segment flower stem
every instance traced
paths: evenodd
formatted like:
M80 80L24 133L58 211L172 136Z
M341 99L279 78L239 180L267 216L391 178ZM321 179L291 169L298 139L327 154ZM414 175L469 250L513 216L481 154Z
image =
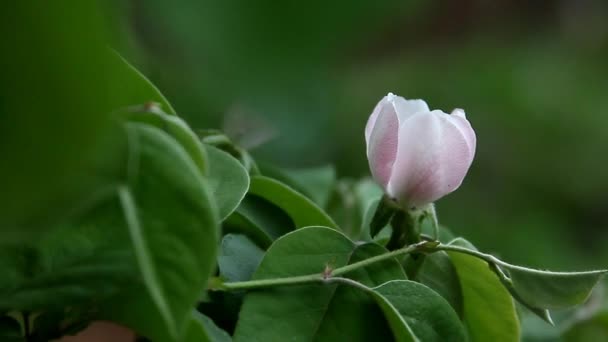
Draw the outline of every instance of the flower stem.
M406 254L411 253L422 248L427 247L424 245L429 245L429 241L422 241L390 252L372 257L355 263L338 268L334 269L331 274L334 276L342 275L360 268L365 267L373 263L381 261L392 258L397 256Z
M503 266L507 265L508 266L512 266L508 264L489 254L484 253L474 250L463 247L456 246L452 245L444 245L442 244L435 247L435 250L440 251L451 251L471 255L483 260L491 264L495 264Z
M436 242L423 241L394 251L379 255L348 265L334 269L331 273L318 273L300 276L277 278L253 280L248 281L223 283L215 286L212 290L226 291L241 290L248 290L267 287L291 285L299 285L311 283L329 283L339 281L336 279L347 279L337 277L370 265L371 264L420 250L431 249L436 246Z
M356 270L378 262L399 256L409 254L412 256L416 255L418 259L423 258L427 254L439 251L449 251L468 254L488 262L490 265L513 266L506 263L489 254L458 246L440 244L438 241L431 241L423 240L405 247L379 255L348 265L336 268L329 273L325 272L299 276L276 278L253 280L238 282L217 283L211 286L209 290L218 291L250 290L262 288L279 286L300 285L314 283L323 283L346 282L350 279L339 277ZM414 280L422 260L415 260L416 264L412 265L408 273L409 278Z
M391 223L393 230L391 237L387 245L387 249L392 250L407 245L412 245L421 242L421 220L427 212L419 210L413 209L411 210L402 210L397 212L393 217ZM425 257L424 253L413 252L403 262L404 268L409 279L415 280L419 271L424 263Z
M364 291L369 292L373 291L372 289L365 285L357 281L348 278L338 277L328 278L327 281L328 283L332 283L332 282L345 284L350 286L355 287Z
M376 236L389 222L396 212L401 210L397 203L385 194L380 200L370 223L369 232L372 238Z
M419 231L417 233L416 221L415 216L409 210L400 210L395 213L391 220L392 231L390 239L385 247L390 250L396 250L406 245L414 244L420 241Z
M317 274L313 274L301 276L278 278L265 279L236 282L230 282L221 284L216 288L212 288L212 290L248 290L267 287L290 285L298 285L316 282L321 282L325 280L324 276L321 272Z

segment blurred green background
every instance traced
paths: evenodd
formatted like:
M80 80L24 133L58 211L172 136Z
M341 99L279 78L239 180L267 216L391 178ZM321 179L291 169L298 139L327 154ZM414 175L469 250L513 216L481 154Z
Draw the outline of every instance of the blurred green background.
M166 95L181 115L196 128L224 128L245 143L268 141L253 152L259 157L291 168L335 163L340 177L368 176L362 128L377 101L389 91L410 98L424 98L432 107L449 111L456 107L464 108L478 135L477 154L470 173L460 189L437 203L441 222L484 249L515 263L559 269L605 267L608 262L608 127L608 3L602 0L540 1L354 1L257 1L219 0L171 2L134 0L114 2L109 15L119 50L143 70Z
M113 178L116 156L102 154L112 142L108 113L115 108L132 104L137 94L129 94L129 84L107 60L107 45L116 49L153 81L173 104L178 113L196 128L221 128L263 160L287 167L305 167L334 164L340 177L363 177L369 175L362 130L376 102L388 92L426 100L431 107L451 111L454 107L464 108L478 136L477 156L461 189L438 202L440 221L481 248L514 263L558 269L600 268L608 265L608 95L608 2L602 0L522 1L446 0L424 1L352 1L188 0L180 1L140 0L95 2L68 0L52 4L41 1L6 3L0 17L2 40L0 98L0 225L17 231L35 228L69 214L75 199Z

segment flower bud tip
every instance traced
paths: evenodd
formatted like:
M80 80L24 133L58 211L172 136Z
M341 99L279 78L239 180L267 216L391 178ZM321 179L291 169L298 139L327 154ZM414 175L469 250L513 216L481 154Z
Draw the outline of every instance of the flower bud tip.
M452 111L451 115L454 115L459 117L466 118L466 116L464 110L459 108L457 108Z

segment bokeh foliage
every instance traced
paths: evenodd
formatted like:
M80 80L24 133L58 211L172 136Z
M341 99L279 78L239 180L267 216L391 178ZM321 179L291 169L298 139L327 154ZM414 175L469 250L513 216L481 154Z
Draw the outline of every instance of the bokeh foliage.
M270 1L181 1L179 5L156 1L131 1L114 11L130 38L124 49L131 51L152 78L164 91L193 126L220 127L233 116L242 129L264 136L268 125L274 127L274 139L255 151L258 156L288 166L306 166L337 162L339 176L359 176L368 173L361 130L375 103L389 91L411 98L425 98L432 108L464 108L479 137L476 160L461 190L440 202L441 218L454 223L452 228L482 245L523 263L576 266L591 263L599 267L608 256L602 247L608 239L606 214L608 186L604 171L608 165L608 156L602 151L608 144L605 89L608 85L608 25L605 20L608 8L602 1L567 1L538 4L502 1L489 4L475 0L454 3L447 1L343 1L276 4ZM554 254L557 245L562 252Z

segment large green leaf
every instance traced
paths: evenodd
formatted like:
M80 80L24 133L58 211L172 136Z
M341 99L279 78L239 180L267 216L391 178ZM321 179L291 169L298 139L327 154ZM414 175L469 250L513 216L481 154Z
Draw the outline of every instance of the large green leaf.
M245 236L237 234L228 234L223 237L218 258L218 264L221 276L228 281L244 281L249 280L255 271L263 257L264 251Z
M205 145L209 159L209 184L218 207L221 219L228 217L237 207L244 197L249 187L249 175L243 166L233 157L227 153L210 145Z
M281 208L291 217L297 228L319 225L334 228L338 227L329 216L309 199L284 184L278 181L262 176L253 176L251 180L249 193L261 197Z
M538 270L512 265L501 263L501 268L506 269L511 280L513 289L521 300L528 305L536 308L549 309L562 309L583 303L590 295L591 291L598 282L608 271L604 270L585 272L554 272Z
M106 303L106 314L147 336L154 338L170 336L174 341L183 335L191 313L213 269L218 240L218 217L209 192L208 186L197 168L184 149L171 137L157 128L139 124L128 124L128 132L131 145L128 185L120 188L120 195L133 248L148 295L138 289L131 293L125 293L114 300Z
M15 240L38 238L39 234L30 234L51 227L57 227L83 203L96 196L99 188L117 181L114 177L109 180L104 172L121 166L120 145L115 143L123 132L114 123L112 113L119 108L153 101L161 104L165 111L175 113L169 103L148 80L111 49L106 18L100 2L76 2L59 0L49 3L16 2L4 5L0 15L0 33L6 52L0 56L3 73L0 83L0 151L3 161L0 171L0 220L1 244Z
M128 130L131 146L128 185L122 186L120 193L123 207L116 196L107 196L84 216L63 224L32 244L3 249L1 261L8 276L0 280L0 307L13 310L37 310L97 302L107 306L104 315L121 320L141 332L153 336L176 336L187 322L184 318L194 306L214 263L217 235L217 218L203 179L198 169L180 145L160 130L131 123ZM147 296L139 277L138 266L151 296ZM128 229L123 218L123 208L127 213ZM118 293L119 298L106 299Z
M369 292L383 312L393 334L394 340L398 342L418 342L420 341L414 333L408 323L397 308L385 297L378 292L371 290Z
M513 300L499 279L486 262L473 256L456 252L447 252L456 269L462 289L464 320L468 329L468 334L472 341L519 341L520 335L520 327ZM455 239L449 244L471 248L471 244L462 239Z
M138 281L137 272L133 254L130 248L129 236L125 228L117 195L112 195L82 216L63 224L30 243L17 246L5 246L0 252L0 267L3 271L3 275L0 279L0 310L18 310L37 311L91 303L95 301L101 301Z
M395 309L416 338L421 341L465 341L465 334L464 329L455 311L451 308L449 303L438 294L429 288L419 283L405 280L394 280L373 288L373 291L386 299ZM386 314L388 308L385 304L381 304ZM390 320L391 311L386 317ZM407 335L403 340L410 340Z
M235 341L284 341L287 335L303 341L317 340L336 341L367 341L372 339L385 340L392 339L390 330L378 306L366 292L346 285L326 284L314 284L274 288L248 293L240 314L235 333ZM344 266L352 262L385 252L384 248L374 244L357 245L338 231L324 227L307 227L295 231L280 238L270 247L252 279L264 279L322 273L327 267L334 268ZM346 275L367 286L376 286L393 279L405 279L404 271L395 259L387 259Z
M462 291L457 272L448 255L444 252L436 252L425 257L422 265L417 275L417 279L423 284L432 289L446 299L460 317L463 311L463 304Z

